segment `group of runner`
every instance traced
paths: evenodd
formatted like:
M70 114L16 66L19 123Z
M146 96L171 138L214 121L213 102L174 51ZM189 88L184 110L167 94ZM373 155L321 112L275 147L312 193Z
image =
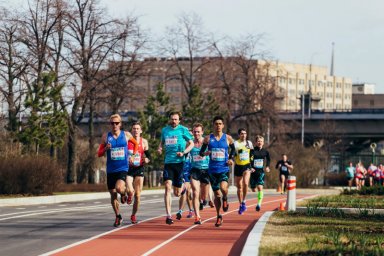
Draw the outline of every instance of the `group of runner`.
M200 123L194 124L191 130L180 124L181 112L172 112L169 116L169 125L163 128L161 134L161 140L157 152L164 155L164 164L163 179L165 188L164 199L166 214L165 223L170 225L174 223L171 211L172 193L179 198L179 210L176 214L176 219L181 219L185 202L189 208L188 219L195 215L194 224L202 224L200 212L208 202L215 207L217 216L215 226L220 227L224 221L221 211L227 212L229 208L228 197L228 182L230 169L233 164L239 204L238 213L243 214L247 209L246 198L249 185L257 195L258 200L255 211L260 211L263 197L264 174L270 171L270 156L268 151L263 148L264 139L261 135L256 136L255 147L247 138L246 129L238 129L239 139L235 141L230 135L223 132L224 126L224 119L219 116L214 117L212 122L213 132L203 138L204 128ZM110 132L103 134L98 152L99 157L107 155L107 179L108 189L111 195L111 204L116 216L114 226L120 226L122 222L117 194L121 195L121 203L131 204L134 197L134 203L131 218L131 223L137 223L136 215L140 201L140 195L143 185L143 168L150 160L147 141L141 137L142 130L140 123L133 123L131 132L121 131L121 117L117 113L109 118L112 128ZM282 159L277 163L276 167L280 172L280 181L283 193L287 176L293 167L284 154ZM213 190L213 200L209 195Z
M384 166L380 163L377 167L375 164L371 163L369 167L366 169L363 164L362 162L358 162L355 167L352 162L348 163L350 164L346 168L346 172L348 183L349 188L351 188L353 184L353 181L355 181L356 189L360 190L364 185L365 187L366 180L368 181L368 185L370 186L377 185L383 185L384 187Z

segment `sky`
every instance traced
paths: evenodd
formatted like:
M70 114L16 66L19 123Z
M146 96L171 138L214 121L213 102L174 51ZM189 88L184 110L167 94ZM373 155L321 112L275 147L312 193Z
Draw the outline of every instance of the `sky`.
M285 62L326 66L330 69L332 50L332 42L334 42L334 72L336 76L352 78L353 83L372 83L376 85L375 92L384 94L384 0L378 0L188 0L100 0L102 5L106 6L111 16L122 17L132 14L139 17L139 23L143 28L150 29L153 34L162 35L166 27L175 25L178 16L185 12L194 12L202 19L204 27L208 32L236 37L249 33L256 34L266 34L266 48L271 52L273 59Z
M270 51L273 59L285 62L326 66L330 69L332 52L332 43L334 43L334 75L351 78L354 83L371 83L376 85L374 92L384 94L384 24L384 0L378 0L99 0L101 5L107 8L110 15L121 18L131 15L139 17L140 26L151 31L153 35L164 36L166 27L176 25L177 17L184 13L195 13L201 18L205 29L209 32L219 35L227 35L235 38L249 33L254 34L265 34L266 50ZM13 0L12 3L19 2L26 4L29 0ZM0 0L1 5L11 0Z

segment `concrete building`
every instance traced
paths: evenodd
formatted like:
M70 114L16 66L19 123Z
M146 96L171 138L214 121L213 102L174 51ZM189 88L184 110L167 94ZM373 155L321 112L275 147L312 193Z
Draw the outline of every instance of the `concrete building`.
M276 62L276 75L278 78L278 84L284 94L279 107L283 111L299 111L301 108L299 99L302 94L310 93L312 96L312 110L326 111L351 110L352 106L352 80L349 78L333 76L329 76L327 67L321 66L297 64L293 63L284 63Z
M359 83L357 84L353 84L352 87L352 93L355 94L365 94L363 95L370 94L374 94L375 90L375 85L373 84L363 83Z
M311 93L311 106L312 110L326 111L351 110L352 106L352 82L350 78L331 76L328 75L327 67L322 66L277 62L273 61L269 62L261 60L250 60L247 65L251 66L254 74L254 79L263 76L269 76L268 81L264 82L265 86L270 86L275 88L277 97L275 104L278 110L283 111L297 111L301 110L300 95ZM174 60L162 58L162 59L151 58L144 61L145 70L135 82L133 87L136 97L126 96L130 98L122 107L121 111L140 111L146 103L147 96L155 94L158 83L163 83L165 91L170 95L170 103L177 109L181 109L182 104L186 102L187 97L178 72L182 69L187 72L193 62L193 67L194 73L190 75L190 78L195 80L196 84L201 85L203 95L210 92L215 95L217 101L222 103L227 100L221 89L223 85L219 70L223 63L223 59L198 57L191 62L188 58L180 58L176 67ZM232 81L231 86L238 86L244 83L244 75L239 67L235 67L232 61L237 57L229 57L224 59L230 67ZM236 95L232 95L230 100L237 101ZM237 105L234 103L234 108L230 111L237 111ZM256 94L260 92L260 88L254 91ZM107 112L107 107L103 107Z

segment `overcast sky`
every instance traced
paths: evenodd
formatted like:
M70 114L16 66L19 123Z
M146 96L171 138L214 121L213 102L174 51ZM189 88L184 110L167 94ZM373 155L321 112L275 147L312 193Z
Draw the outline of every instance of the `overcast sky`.
M150 29L155 34L162 34L166 26L175 24L177 16L184 12L194 12L201 17L205 27L208 31L227 35L234 37L248 33L266 33L268 47L275 59L286 62L320 65L330 67L332 47L332 42L335 42L335 75L348 77L352 79L354 83L363 82L376 84L376 93L384 93L384 0L259 0L140 0L101 0L102 5L106 5L111 15L121 17L131 13L140 17L139 21L142 26Z

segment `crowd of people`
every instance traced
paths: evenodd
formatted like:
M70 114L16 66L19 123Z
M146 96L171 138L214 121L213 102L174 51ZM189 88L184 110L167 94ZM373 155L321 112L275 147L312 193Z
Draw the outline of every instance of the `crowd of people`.
M243 214L247 209L246 199L249 186L253 192L257 192L257 204L255 210L260 212L264 195L263 190L265 173L270 172L270 154L264 147L264 137L256 135L255 146L247 137L247 131L242 128L238 130L239 139L235 140L231 135L224 133L224 119L218 115L212 119L212 133L204 137L204 126L200 123L195 123L191 129L180 124L181 112L172 112L169 116L169 124L162 129L160 143L156 152L164 157L164 165L163 178L165 190L164 195L164 200L166 216L165 223L170 225L174 224L171 210L172 194L179 198L179 209L176 214L177 221L182 218L186 203L188 210L187 218L194 218L194 224L203 224L200 213L207 204L216 210L216 219L215 226L220 227L224 221L221 212L227 212L229 208L228 197L228 182L230 170L233 166L239 204L238 214ZM150 162L151 156L148 149L148 142L143 138L141 125L137 122L132 125L131 132L121 130L122 121L118 113L110 116L111 131L103 134L98 151L98 157L107 156L107 184L111 197L111 204L116 216L114 226L118 228L122 223L122 218L119 207L118 194L120 194L121 203L133 204L131 219L132 224L138 223L136 216L140 202L140 194L143 188L144 166ZM279 172L280 192L285 194L287 178L293 167L292 163L288 160L287 155L283 154L282 159L277 162L276 168Z
M384 186L384 167L381 163L377 166L371 162L368 168L365 168L362 162L359 162L354 166L353 162L350 162L346 169L346 174L349 188L351 189L353 185L353 181L355 183L356 189L360 190L364 186L368 185L369 186L380 185Z

